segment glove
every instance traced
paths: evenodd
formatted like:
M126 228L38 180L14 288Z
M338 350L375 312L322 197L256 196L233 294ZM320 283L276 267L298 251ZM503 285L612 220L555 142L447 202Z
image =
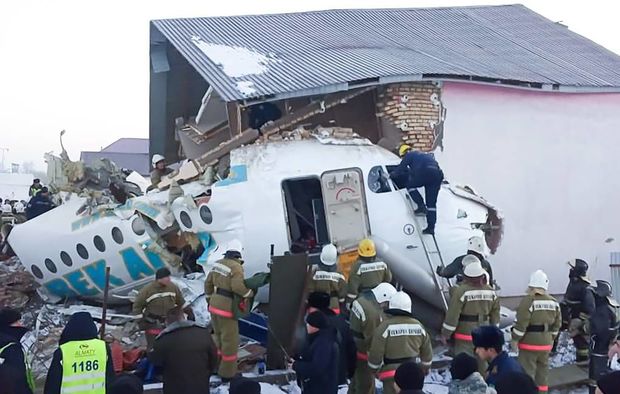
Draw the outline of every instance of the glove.
M436 274L441 276L442 271L442 267L441 266L437 266L436 269Z

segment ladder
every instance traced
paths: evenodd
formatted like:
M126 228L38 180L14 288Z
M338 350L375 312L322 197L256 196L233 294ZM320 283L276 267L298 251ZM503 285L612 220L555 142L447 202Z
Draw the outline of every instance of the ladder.
M448 309L449 290L451 286L450 280L442 277L437 274L436 269L438 267L444 268L445 266L435 235L428 235L422 234L422 230L419 221L419 219L415 214L416 205L407 190L399 188L397 184L390 179L391 184L392 184L397 192L402 195L408 208L409 212L413 219L415 230L421 242L435 284L441 295L445 311L449 310ZM427 243L428 237L432 237L433 243L431 244Z

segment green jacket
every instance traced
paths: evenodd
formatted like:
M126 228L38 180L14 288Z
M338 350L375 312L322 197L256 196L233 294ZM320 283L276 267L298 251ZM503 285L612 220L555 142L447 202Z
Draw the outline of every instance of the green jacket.
M233 318L233 299L234 295L238 295L244 299L252 297L254 294L252 290L247 288L244 281L244 273L242 265L238 260L225 258L216 262L210 267L205 284L205 293L208 300L209 307L209 311L224 317Z
M520 349L528 345L551 346L558 334L561 324L561 315L559 303L551 296L540 290L529 294L523 298L517 310L516 321L512 329L512 336L513 340L518 341Z
M491 324L498 325L500 321L500 306L499 299L496 293L489 285L485 284L480 287L474 286L468 283L463 283L455 287L451 295L449 306L442 329L442 335L448 337L455 333L455 339L471 340L471 331L478 326Z
M356 300L351 304L350 327L357 349L359 353L367 353L370 348L371 342L376 329L380 325L383 320L383 313L380 306L374 298L373 294L369 291L365 291L360 294Z
M171 283L163 286L156 281L154 281L142 288L139 292L133 304L133 314L143 314L145 318L155 318L159 320L165 319L167 313L176 306L184 307L185 300L180 290L175 284Z
M348 284L348 290L347 297L349 301L353 301L356 298L360 291L372 289L383 282L390 283L392 279L392 274L386 263L381 261L369 261L358 259L351 268Z
M419 321L410 316L396 315L391 315L389 309L386 313L386 318L376 329L372 339L370 350L368 354L368 364L371 369L375 371L379 370L379 378L382 379L382 373L393 371L401 364L410 360L419 358L421 366L430 367L433 355L430 335Z
M339 307L341 302L345 301L346 292L347 290L345 276L339 272L331 272L322 270L317 267L314 271L308 287L308 293L317 292L322 292L330 295L330 308L334 309Z

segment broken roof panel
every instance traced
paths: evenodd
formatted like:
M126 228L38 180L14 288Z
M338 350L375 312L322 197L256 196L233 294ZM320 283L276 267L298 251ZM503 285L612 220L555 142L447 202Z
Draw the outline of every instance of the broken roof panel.
M620 87L620 56L521 5L413 9L387 9L337 10L284 14L157 20L152 23L227 102L262 96L282 98L334 92L366 84L416 80L435 76L492 80L530 84L599 90Z

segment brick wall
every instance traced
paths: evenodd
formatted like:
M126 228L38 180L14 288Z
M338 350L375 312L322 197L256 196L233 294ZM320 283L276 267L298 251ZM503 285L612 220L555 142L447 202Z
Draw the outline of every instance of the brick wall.
M402 141L407 143L420 150L429 151L441 145L441 136L443 128L444 109L440 98L441 89L433 83L424 83L403 83L386 85L380 91L377 102L378 110L377 116L382 117L385 124L390 125L398 129Z

